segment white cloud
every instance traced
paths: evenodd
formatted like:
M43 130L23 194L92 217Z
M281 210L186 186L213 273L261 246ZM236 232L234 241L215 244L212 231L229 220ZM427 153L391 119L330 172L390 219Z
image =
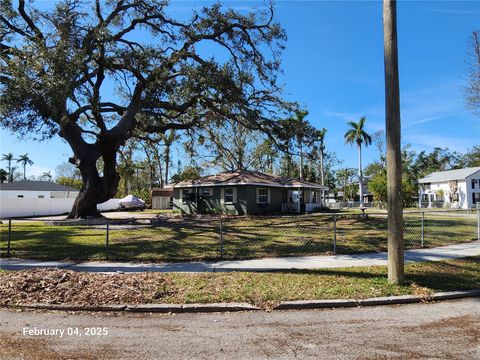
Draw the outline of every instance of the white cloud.
M421 134L417 133L415 134L408 134L403 137L403 140L414 145L417 145L423 148L426 147L434 148L437 147L445 148L446 147L453 151L464 152L475 145L478 145L478 138L463 138L446 136L427 133Z
M50 171L51 174L54 175L54 171L53 169L41 166L38 166L34 164L34 165L26 167L26 173L27 177L33 176L37 177L41 175L46 172ZM23 166L22 168L18 170L21 170L23 173Z

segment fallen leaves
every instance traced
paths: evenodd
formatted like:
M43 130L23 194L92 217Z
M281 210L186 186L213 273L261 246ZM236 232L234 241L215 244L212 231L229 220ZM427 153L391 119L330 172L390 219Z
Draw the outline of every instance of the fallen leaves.
M58 304L93 305L120 304L128 303L133 304L150 302L154 298L160 288L163 293L170 294L171 279L167 276L151 273L120 274L116 273L105 274L97 273L83 273L66 270L38 269L12 272L2 275L0 285L0 304L41 303Z

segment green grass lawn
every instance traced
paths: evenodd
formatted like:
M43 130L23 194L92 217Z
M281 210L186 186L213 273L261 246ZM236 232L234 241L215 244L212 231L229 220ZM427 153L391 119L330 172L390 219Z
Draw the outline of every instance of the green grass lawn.
M294 256L332 254L334 249L333 241L334 215L313 215L300 216L255 217L251 218L236 217L223 220L223 259L241 259L274 256ZM214 218L201 220L184 218L165 221L159 226L137 226L130 228L119 226L111 226L109 234L109 259L129 261L179 261L220 259L220 219ZM105 245L106 233L105 226L92 227L78 226L48 226L39 221L31 222L14 222L12 228L11 253L12 257L58 260L100 260L105 258ZM336 214L336 253L343 254L382 251L387 250L387 224L385 215L371 215L367 218L342 214ZM477 223L475 217L434 214L427 214L424 221L425 248L476 240L477 232ZM405 248L417 248L421 246L421 214L405 214ZM7 225L1 224L0 250L3 255L6 249Z
M405 268L405 284L401 286L388 284L386 267L377 266L321 270L290 271L267 273L139 273L109 274L87 273L59 270L30 270L6 272L1 273L0 292L6 296L0 297L0 304L10 304L40 302L48 302L68 304L87 304L91 305L125 303L202 303L225 302L247 302L266 308L287 300L302 300L350 298L359 299L373 297L412 294L426 296L435 292L472 289L480 288L480 256L465 259L407 264Z

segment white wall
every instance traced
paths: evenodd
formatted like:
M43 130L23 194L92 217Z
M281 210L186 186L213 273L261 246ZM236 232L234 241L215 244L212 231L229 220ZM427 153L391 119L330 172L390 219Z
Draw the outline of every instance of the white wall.
M59 215L70 211L74 203L74 199L68 198L64 199L56 198L53 199L49 198L0 198L0 218L45 215Z
M473 207L477 205L478 204L473 204L472 194L475 193L480 193L480 171L479 171L466 178L466 195L469 206L469 207ZM475 188L473 190L472 187L472 179L477 179L477 183Z
M2 198L0 200L0 218L48 215L60 215L71 211L75 198ZM118 203L120 199L111 199L104 203L96 206L100 211L104 211L118 209Z
M50 191L46 191L16 190L1 190L0 193L0 198L18 198L19 195L23 196L23 198L39 198L39 196L43 196L45 198L50 198Z
M19 195L25 198L39 198L39 196L46 198L70 198L75 199L79 192L80 191L48 191L26 190L0 190L0 198L18 198Z
M431 200L435 201L439 200L436 192L443 191L443 198L445 207L458 208L468 209L470 206L471 200L468 196L468 188L467 184L465 180L458 180L458 185L457 189L458 195L458 202L450 202L450 193L451 191L449 182L445 182L431 183L429 189L422 190L422 186L426 186L424 184L420 184L420 202L422 199L422 194L429 194L433 199Z

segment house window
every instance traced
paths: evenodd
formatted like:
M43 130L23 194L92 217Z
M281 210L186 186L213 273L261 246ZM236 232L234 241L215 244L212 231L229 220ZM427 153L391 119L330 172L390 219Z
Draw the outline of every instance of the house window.
M317 203L317 191L313 191L312 201L313 203Z
M44 198L44 195L38 195L38 198Z
M24 196L22 195L17 195L17 198L24 198Z
M457 202L459 201L459 193L457 192L455 193L453 193L452 196L452 201Z
M202 193L203 196L208 197L208 196L212 196L213 192L212 190L214 189L210 188L203 188Z
M268 189L266 188L257 188L257 204L267 204L269 203L268 194Z
M424 189L427 190L429 190L431 187L431 183L425 183L424 185Z
M473 204L475 204L480 203L480 193L472 193L472 200Z
M182 199L182 203L185 204L189 202L191 202L195 200L195 194L193 190L194 189L183 189Z
M234 201L234 189L232 188L225 188L224 193L224 203L228 204L228 203L232 204Z
M477 179L472 179L471 182L471 188L474 189L475 189L477 184L478 184L479 180Z

